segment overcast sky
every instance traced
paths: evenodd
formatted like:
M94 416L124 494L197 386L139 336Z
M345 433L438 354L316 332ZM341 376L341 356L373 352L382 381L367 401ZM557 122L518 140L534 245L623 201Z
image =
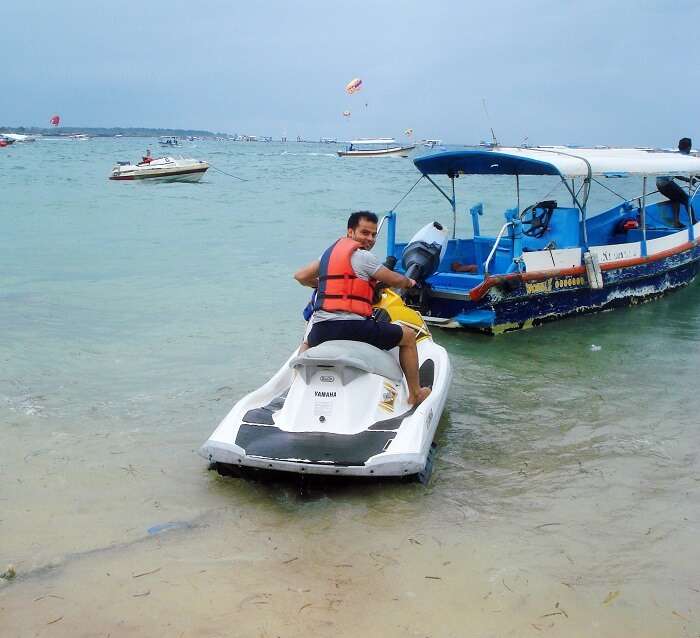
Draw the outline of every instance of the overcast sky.
M0 126L46 126L52 113L59 113L65 126L132 126L190 128L295 138L398 135L412 127L417 138L439 138L460 144L490 139L490 125L503 144L518 144L527 136L532 144L570 143L674 146L678 138L687 135L700 145L698 83L700 56L695 37L700 19L700 0L633 0L570 2L558 0L353 1L146 0L131 2L95 0L8 0L3 3L2 86L0 93ZM349 97L343 90L346 83L357 76L363 80L362 91Z

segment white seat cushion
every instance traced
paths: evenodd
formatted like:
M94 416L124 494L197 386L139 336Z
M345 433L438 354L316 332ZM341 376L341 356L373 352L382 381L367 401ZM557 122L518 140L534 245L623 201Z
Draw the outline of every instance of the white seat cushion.
M369 344L362 342L346 340L331 340L309 349L290 362L290 367L294 368L304 366L332 366L338 368L349 367L385 377L398 383L403 380L403 373L399 364L392 355Z

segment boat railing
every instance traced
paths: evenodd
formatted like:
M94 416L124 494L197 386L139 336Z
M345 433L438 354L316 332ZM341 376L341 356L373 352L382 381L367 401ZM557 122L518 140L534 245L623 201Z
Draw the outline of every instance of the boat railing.
M700 179L694 178L696 180L689 183L689 200L693 200L700 190Z
M375 241L378 239L385 222L391 218L391 215L387 214L381 218L377 227L377 231ZM388 238L392 245L392 247L395 240L392 235L390 230ZM387 256L391 254L391 251L387 252Z
M624 203L628 203L633 206L634 206L633 202L636 202L636 208L641 209L642 205L642 201L646 198L655 195L660 194L658 190L654 190L649 192L644 192L638 196L625 200Z
M382 228L385 223L389 218L390 216L388 215L384 215L379 222L377 229L377 233L376 237L378 238Z
M485 277L489 276L489 269L490 263L496 251L505 231L508 227L513 225L513 222L509 221L504 223L499 232L488 256L484 264Z

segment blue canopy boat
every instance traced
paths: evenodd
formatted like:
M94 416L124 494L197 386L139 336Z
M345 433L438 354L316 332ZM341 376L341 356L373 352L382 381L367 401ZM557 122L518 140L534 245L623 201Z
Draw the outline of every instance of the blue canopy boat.
M471 208L473 237L457 238L454 229L437 269L420 290L411 291L408 302L421 312L427 323L447 328L463 328L495 333L527 327L569 316L645 301L692 282L697 273L700 256L700 225L696 218L700 202L696 177L700 174L700 157L684 152L635 149L548 147L512 148L496 147L487 149L440 152L413 160L423 178L431 182L450 203L456 228L455 179L462 175L514 176L520 205L520 176L558 176L572 204L566 207L552 200L506 210L504 223L496 236L481 235L479 224L483 204ZM586 209L591 188L594 183L614 192L602 183L605 178L639 176L643 187L642 194L594 215ZM388 231L387 255L396 257L399 265L406 244L396 243L396 214L393 210L384 217ZM648 178L662 176L660 190L669 199L649 204L648 197L656 192L657 181L648 193ZM442 189L436 176L446 176L451 182L451 189ZM688 184L682 187L671 178L683 179Z

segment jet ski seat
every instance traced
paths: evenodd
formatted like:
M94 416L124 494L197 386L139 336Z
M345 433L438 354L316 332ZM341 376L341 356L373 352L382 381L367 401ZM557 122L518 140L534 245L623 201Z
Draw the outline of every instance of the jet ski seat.
M312 371L319 367L333 367L340 370L341 376L344 380L343 370L347 367L378 375L399 383L403 380L403 373L399 364L394 357L387 352L363 342L344 340L334 340L325 342L307 350L290 362L290 367L297 369L304 374L307 382Z

